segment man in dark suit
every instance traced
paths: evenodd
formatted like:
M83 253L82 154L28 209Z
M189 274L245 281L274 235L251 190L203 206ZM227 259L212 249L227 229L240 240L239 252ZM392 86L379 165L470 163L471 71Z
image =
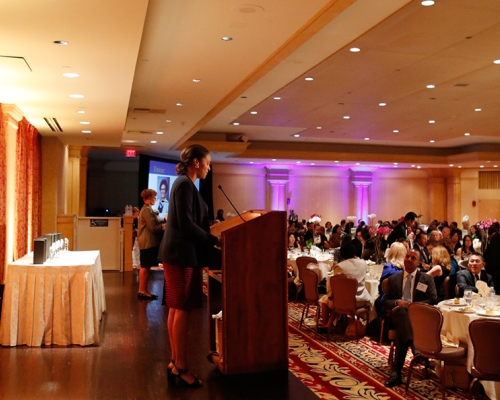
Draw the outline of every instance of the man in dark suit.
M489 239L487 247L484 253L484 257L486 272L491 275L493 280L496 293L500 295L500 236L495 225L493 225L488 228L488 239Z
M396 350L395 355L396 359L394 364L392 373L385 386L390 388L402 384L401 373L408 348L411 347L414 355L416 355L413 345L413 334L408 314L408 305L412 302L424 302L432 305L437 303L437 295L433 277L417 269L420 264L420 253L415 250L408 250L404 261L405 271L388 277L387 291L385 295L384 305L387 310L392 310L390 322L396 331L396 337L395 342Z
M416 237L413 247L416 250L420 253L421 264L423 269L428 270L431 263L431 256L426 246L427 242L427 237L426 232L420 231Z
M460 292L460 296L463 296L465 290L470 290L478 294L478 290L475 283L479 280L487 283L488 287L492 287L494 285L492 276L486 272L483 268L485 264L484 259L482 254L474 252L469 256L468 265L468 270L462 270L458 271L457 276L457 283Z
M408 228L412 226L417 217L417 215L413 212L408 212L405 216L403 221L396 225L393 230L388 237L387 241L389 246L393 243L398 239L402 238L407 239L407 232Z

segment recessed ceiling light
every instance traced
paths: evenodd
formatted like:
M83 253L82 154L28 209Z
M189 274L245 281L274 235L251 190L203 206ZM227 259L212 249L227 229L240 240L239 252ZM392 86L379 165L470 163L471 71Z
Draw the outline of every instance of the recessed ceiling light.
M386 106L386 103L382 103L384 102L380 103L379 102L379 106L383 107Z
M431 6L435 4L435 1L431 0L425 0L420 3L424 6Z
M411 165L411 167L415 167L415 165Z
M251 164L253 164L253 161L248 162Z
M318 130L321 130L322 128L323 127L319 126L315 128Z
M449 164L450 167L453 167L455 165L453 164Z
M281 100L281 97L273 97L274 100Z
M396 162L393 163L394 165L398 165L398 163Z
M69 43L69 42L62 40L57 40L53 42L54 44L61 45L68 45Z
M78 73L68 72L66 73L61 74L65 77L70 78L76 78L80 76Z
M435 85L431 84L430 84L426 86L426 88L431 89L435 88Z
M421 167L422 166L417 166L417 169L420 169Z
M304 80L308 81L312 81L315 79L312 77L307 77L305 78L304 79Z
M492 166L495 168L496 168L499 166L497 165Z
M470 136L470 133L466 132L468 133L464 133L464 136Z
M225 36L221 38L221 40L226 41L231 41L232 39L232 37Z
M255 115L259 113L256 111L251 111L250 114Z
M79 99L84 98L84 95L78 94L72 94L70 95L69 96L69 97Z
M496 60L494 60L494 64L500 64L500 59Z
M91 130L82 130L82 133L86 134L90 134L91 132Z
M175 103L177 104L175 105L180 107L184 105L181 103Z
M484 168L484 165L480 165L480 168Z
M480 108L475 108L475 112L479 112L483 110Z
M360 52L360 48L354 47L352 48L350 48L350 52L355 52L353 53Z
M428 120L429 124L434 124L435 122L435 120L429 120L429 122Z
M463 168L460 166L458 166L458 168Z
M311 163L311 165L315 165L315 163Z
M150 143L155 144L158 142L155 140L151 140Z
M234 127L235 126L239 126L241 124L238 122L233 122Z
M340 161L336 160L333 162L337 163Z
M343 116L343 119L350 119L350 116Z
M87 121L80 121L80 124L87 125L91 123Z
M161 135L165 133L161 131L157 131L156 134Z
M430 140L430 143L435 143L435 140Z
M293 137L297 137L296 138L300 137L300 134L294 134Z
M299 164L302 162L300 161L295 162L298 164Z
M358 166L361 164L359 163L354 164Z
M276 161L276 159L272 159L272 161Z
M393 130L393 133L399 133L399 130Z
M366 141L368 141L371 140L367 137L363 139Z
M77 113L80 114L85 114L85 110L78 110Z
M394 165L394 168L398 168L398 165Z
M202 82L201 81L201 79L193 79L192 81L196 83Z
M168 123L173 122L169 119L167 119L166 122Z

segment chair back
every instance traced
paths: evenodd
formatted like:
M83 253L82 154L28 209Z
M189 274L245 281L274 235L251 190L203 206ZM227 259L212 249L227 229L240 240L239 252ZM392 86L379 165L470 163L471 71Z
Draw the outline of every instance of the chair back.
M487 380L496 380L500 380L500 346L496 345L500 336L500 320L480 319L472 321L469 325L469 334L474 351L473 364L473 377L474 375L474 369L480 374L497 375L496 378L493 376L489 376Z
M415 302L417 303L411 303L408 308L408 313L413 332L413 342L416 348L422 353L430 355L440 353L442 350L442 345L440 335L443 322L443 316L441 310L435 307L425 303Z
M388 282L388 278L386 278L382 281L381 285L383 294L384 293L385 294L387 290Z
M300 277L303 283L305 296L307 302L313 304L317 303L319 299L318 288L317 290L318 282L318 275L313 271L308 269L304 269L304 270L300 272Z
M330 284L333 300L334 311L341 314L351 314L356 312L356 295L358 283L357 280L344 274L340 274L338 275L334 275L330 277Z
M296 264L299 278L302 279L301 275L303 270L306 269L308 264L312 263L317 264L317 260L315 258L306 256L301 256L296 259Z

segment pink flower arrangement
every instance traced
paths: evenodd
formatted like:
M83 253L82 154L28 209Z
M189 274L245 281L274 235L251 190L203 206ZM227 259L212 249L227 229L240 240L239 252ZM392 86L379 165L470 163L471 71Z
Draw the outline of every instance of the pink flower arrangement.
M309 220L309 222L316 223L322 222L321 221L321 216L317 214L312 214Z
M376 233L379 234L384 235L388 235L390 233L391 229L388 227L379 227L381 228L377 228Z
M480 230L487 229L495 223L498 221L495 219L488 218L487 220L483 220L475 224Z

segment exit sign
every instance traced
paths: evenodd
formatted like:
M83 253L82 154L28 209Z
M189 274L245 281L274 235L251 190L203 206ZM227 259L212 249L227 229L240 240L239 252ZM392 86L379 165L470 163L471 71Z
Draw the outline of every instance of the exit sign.
M127 158L128 157L136 157L136 150L126 150L125 154Z

